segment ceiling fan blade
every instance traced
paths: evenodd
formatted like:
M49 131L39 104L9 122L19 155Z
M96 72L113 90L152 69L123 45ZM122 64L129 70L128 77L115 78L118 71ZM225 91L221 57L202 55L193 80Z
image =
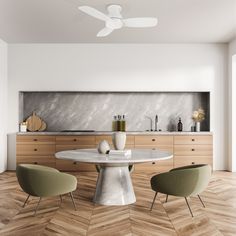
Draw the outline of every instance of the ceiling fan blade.
M100 20L105 21L110 20L110 17L109 17L103 13L94 8L87 6L82 6L78 7L78 9L87 14Z
M106 27L104 28L97 33L97 37L104 37L110 34L111 32L112 34L113 29Z
M139 28L140 27L152 27L156 26L158 21L157 18L151 17L141 17L139 18L131 18L125 19L123 20L124 26L129 27Z

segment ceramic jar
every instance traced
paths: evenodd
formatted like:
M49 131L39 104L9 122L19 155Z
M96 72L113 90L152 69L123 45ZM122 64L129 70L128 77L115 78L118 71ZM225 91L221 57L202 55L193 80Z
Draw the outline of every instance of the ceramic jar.
M108 154L110 150L110 147L107 141L106 140L102 140L101 143L100 141L97 148L99 153L104 154Z
M200 125L201 123L200 122L196 122L196 132L200 132Z
M124 132L115 132L114 134L113 132L112 138L113 144L115 149L118 150L124 150L126 142L126 133Z

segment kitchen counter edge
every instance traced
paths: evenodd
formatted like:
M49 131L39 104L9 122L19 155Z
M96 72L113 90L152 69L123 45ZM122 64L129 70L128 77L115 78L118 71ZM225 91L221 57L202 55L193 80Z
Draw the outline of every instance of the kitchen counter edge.
M18 132L15 134L20 135L43 135L62 136L78 136L82 135L86 136L95 135L110 135L115 132L111 131L96 131L94 132ZM154 132L136 131L127 131L126 134L129 135L170 135L213 135L213 132L208 131L196 132L166 132L162 131L157 132L153 131Z

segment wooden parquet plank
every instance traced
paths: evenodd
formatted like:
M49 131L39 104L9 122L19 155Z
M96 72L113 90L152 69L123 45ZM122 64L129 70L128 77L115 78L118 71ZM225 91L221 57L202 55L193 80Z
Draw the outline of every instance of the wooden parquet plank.
M154 193L150 187L150 179L151 175L132 173L132 179L137 200L135 204L124 206L103 206L94 204L92 201L95 189L97 177L97 173L72 173L78 178L78 189L75 191L74 196L78 211L74 211L69 195L63 196L63 202L60 206L60 201L59 197L47 198L43 199L40 205L37 215L33 216L34 211L38 198L31 198L25 208L21 207L27 195L20 189L14 172L6 172L0 175L0 235L7 236L67 235L70 236L76 235L91 236L111 236L116 235L129 236L133 235L154 236L178 235L179 236L218 236L223 235L227 236L236 235L236 174L228 172L215 172L207 189L203 192L201 196L207 208L203 208L198 198L194 196L188 199L195 218L191 217L187 206L184 199L172 196L169 196L168 202L165 204L165 195L159 193L153 209L151 213L150 208Z

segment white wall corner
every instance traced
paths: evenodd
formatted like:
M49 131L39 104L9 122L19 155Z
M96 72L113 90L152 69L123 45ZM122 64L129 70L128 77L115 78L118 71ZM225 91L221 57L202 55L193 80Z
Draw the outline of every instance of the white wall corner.
M236 138L236 124L235 126L236 115L236 68L233 68L233 62L236 67L236 38L229 43L228 54L229 58L228 69L228 170L233 171L231 172L236 172L236 148L235 144ZM233 71L234 69L234 73L233 75Z
M8 84L8 47L7 43L0 39L0 115L0 122L1 126L0 133L0 173L5 171L7 168L7 120L8 122L7 116L8 110L7 112L8 103L7 105Z

